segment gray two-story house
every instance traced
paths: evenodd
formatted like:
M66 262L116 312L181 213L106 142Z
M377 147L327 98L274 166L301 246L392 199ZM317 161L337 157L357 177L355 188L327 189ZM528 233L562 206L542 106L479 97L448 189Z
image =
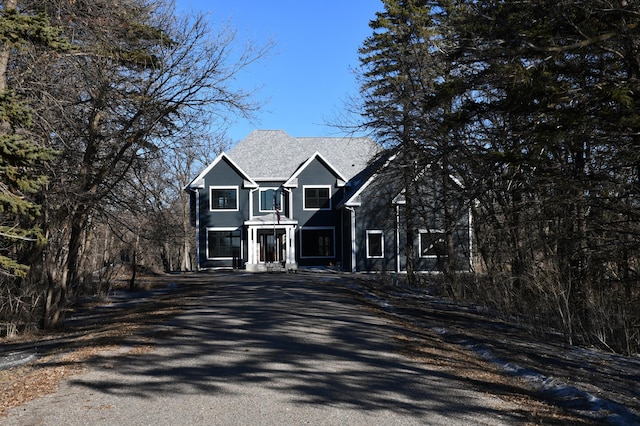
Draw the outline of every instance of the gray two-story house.
M283 131L256 130L227 152L221 154L185 188L192 193L192 206L197 242L196 251L198 269L245 268L249 271L292 270L300 267L329 266L347 271L403 271L406 257L400 229L404 226L398 209L403 203L403 193L389 185L374 183L382 174L378 170L389 161L373 162L384 153L379 145L368 138L306 138L292 137ZM435 270L435 263L424 260L435 257L436 241L442 236L435 230L424 226L416 230L416 252L410 254L424 261L415 263L423 270ZM470 247L470 239L460 240L462 258ZM468 235L468 216L462 220L462 235Z

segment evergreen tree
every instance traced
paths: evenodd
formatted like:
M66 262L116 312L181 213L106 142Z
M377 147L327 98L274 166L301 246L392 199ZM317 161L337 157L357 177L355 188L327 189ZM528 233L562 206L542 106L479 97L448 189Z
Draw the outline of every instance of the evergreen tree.
M569 341L580 340L629 352L640 347L637 304L640 300L640 218L638 197L640 185L640 5L634 1L531 0L511 2L489 0L431 1L388 0L371 25L374 31L360 51L363 70L364 121L386 142L395 141L404 156L397 175L405 178L405 187L419 180L417 162L437 165L442 172L441 187L446 188L448 174L459 178L474 211L475 241L482 259L477 296L510 313L530 318L538 325L542 319L564 331ZM437 197L444 211L453 212L458 200L453 191L444 189Z
M10 93L5 91L0 97L0 120L4 128L8 130L0 135L0 212L2 219L0 226L0 270L3 274L25 277L29 267L20 261L21 247L28 243L43 243L43 236L36 222L40 209L32 197L46 181L39 164L52 158L51 151L34 144L23 136L9 130L18 126L27 126L30 121L29 111L14 98Z
M454 43L449 30L450 2L417 0L388 0L383 2L385 9L369 24L374 33L364 41L359 53L362 67L361 88L365 125L373 129L379 138L388 145L396 147L398 154L396 159L404 195L403 209L405 222L403 251L409 282L415 282L414 260L417 256L417 229L426 225L444 230L446 241L446 251L439 259L441 269L451 282L455 279L456 259L453 241L456 224L462 215L460 209L454 209L455 189L452 184L454 145L455 141L449 122L453 113L455 96L451 89L456 86L449 59Z
M0 217L0 274L7 276L25 277L29 267L21 259L24 253L22 249L29 244L43 244L43 235L36 221L40 209L33 196L46 181L41 166L43 162L52 159L53 151L37 144L31 139L28 130L32 123L31 111L7 86L7 69L11 52L27 44L37 44L60 50L68 47L57 31L43 15L20 14L17 9L17 0L3 2L0 12Z
M556 318L570 341L577 337L591 342L616 340L610 327L621 320L628 322L633 315L624 295L637 298L638 240L628 236L638 234L638 214L629 206L637 204L638 119L640 111L638 101L638 21L640 9L636 2L582 1L558 2L539 0L516 2L474 1L461 8L456 29L461 45L459 61L477 72L467 74L464 85L472 92L461 109L473 127L473 141L478 157L472 168L477 180L479 207L476 222L484 233L477 240L487 260L490 276L517 309L537 317ZM615 319L610 307L615 304L627 311Z

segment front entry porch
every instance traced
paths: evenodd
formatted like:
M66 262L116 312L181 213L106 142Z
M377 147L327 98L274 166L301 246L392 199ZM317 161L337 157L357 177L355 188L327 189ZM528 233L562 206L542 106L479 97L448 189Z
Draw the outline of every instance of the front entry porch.
M248 255L246 265L246 270L252 272L281 271L297 270L297 263L295 259L295 229L298 221L289 220L278 222L262 217L244 222L247 230Z

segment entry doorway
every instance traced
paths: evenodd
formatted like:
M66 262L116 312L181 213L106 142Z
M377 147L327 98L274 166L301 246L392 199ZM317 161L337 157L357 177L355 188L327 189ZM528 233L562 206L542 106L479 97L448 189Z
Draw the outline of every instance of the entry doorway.
M259 252L259 260L262 263L277 262L284 262L286 259L286 239L284 230L258 230Z

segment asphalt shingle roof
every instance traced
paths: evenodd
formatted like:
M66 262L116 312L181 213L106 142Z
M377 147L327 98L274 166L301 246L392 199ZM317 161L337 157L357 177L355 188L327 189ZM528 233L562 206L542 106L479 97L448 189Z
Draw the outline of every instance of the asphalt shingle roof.
M298 167L317 152L344 177L348 180L366 168L369 162L373 158L381 151L381 147L369 138L327 137L293 137L281 130L255 130L230 150L227 154L238 166L254 180L286 180L296 171Z

